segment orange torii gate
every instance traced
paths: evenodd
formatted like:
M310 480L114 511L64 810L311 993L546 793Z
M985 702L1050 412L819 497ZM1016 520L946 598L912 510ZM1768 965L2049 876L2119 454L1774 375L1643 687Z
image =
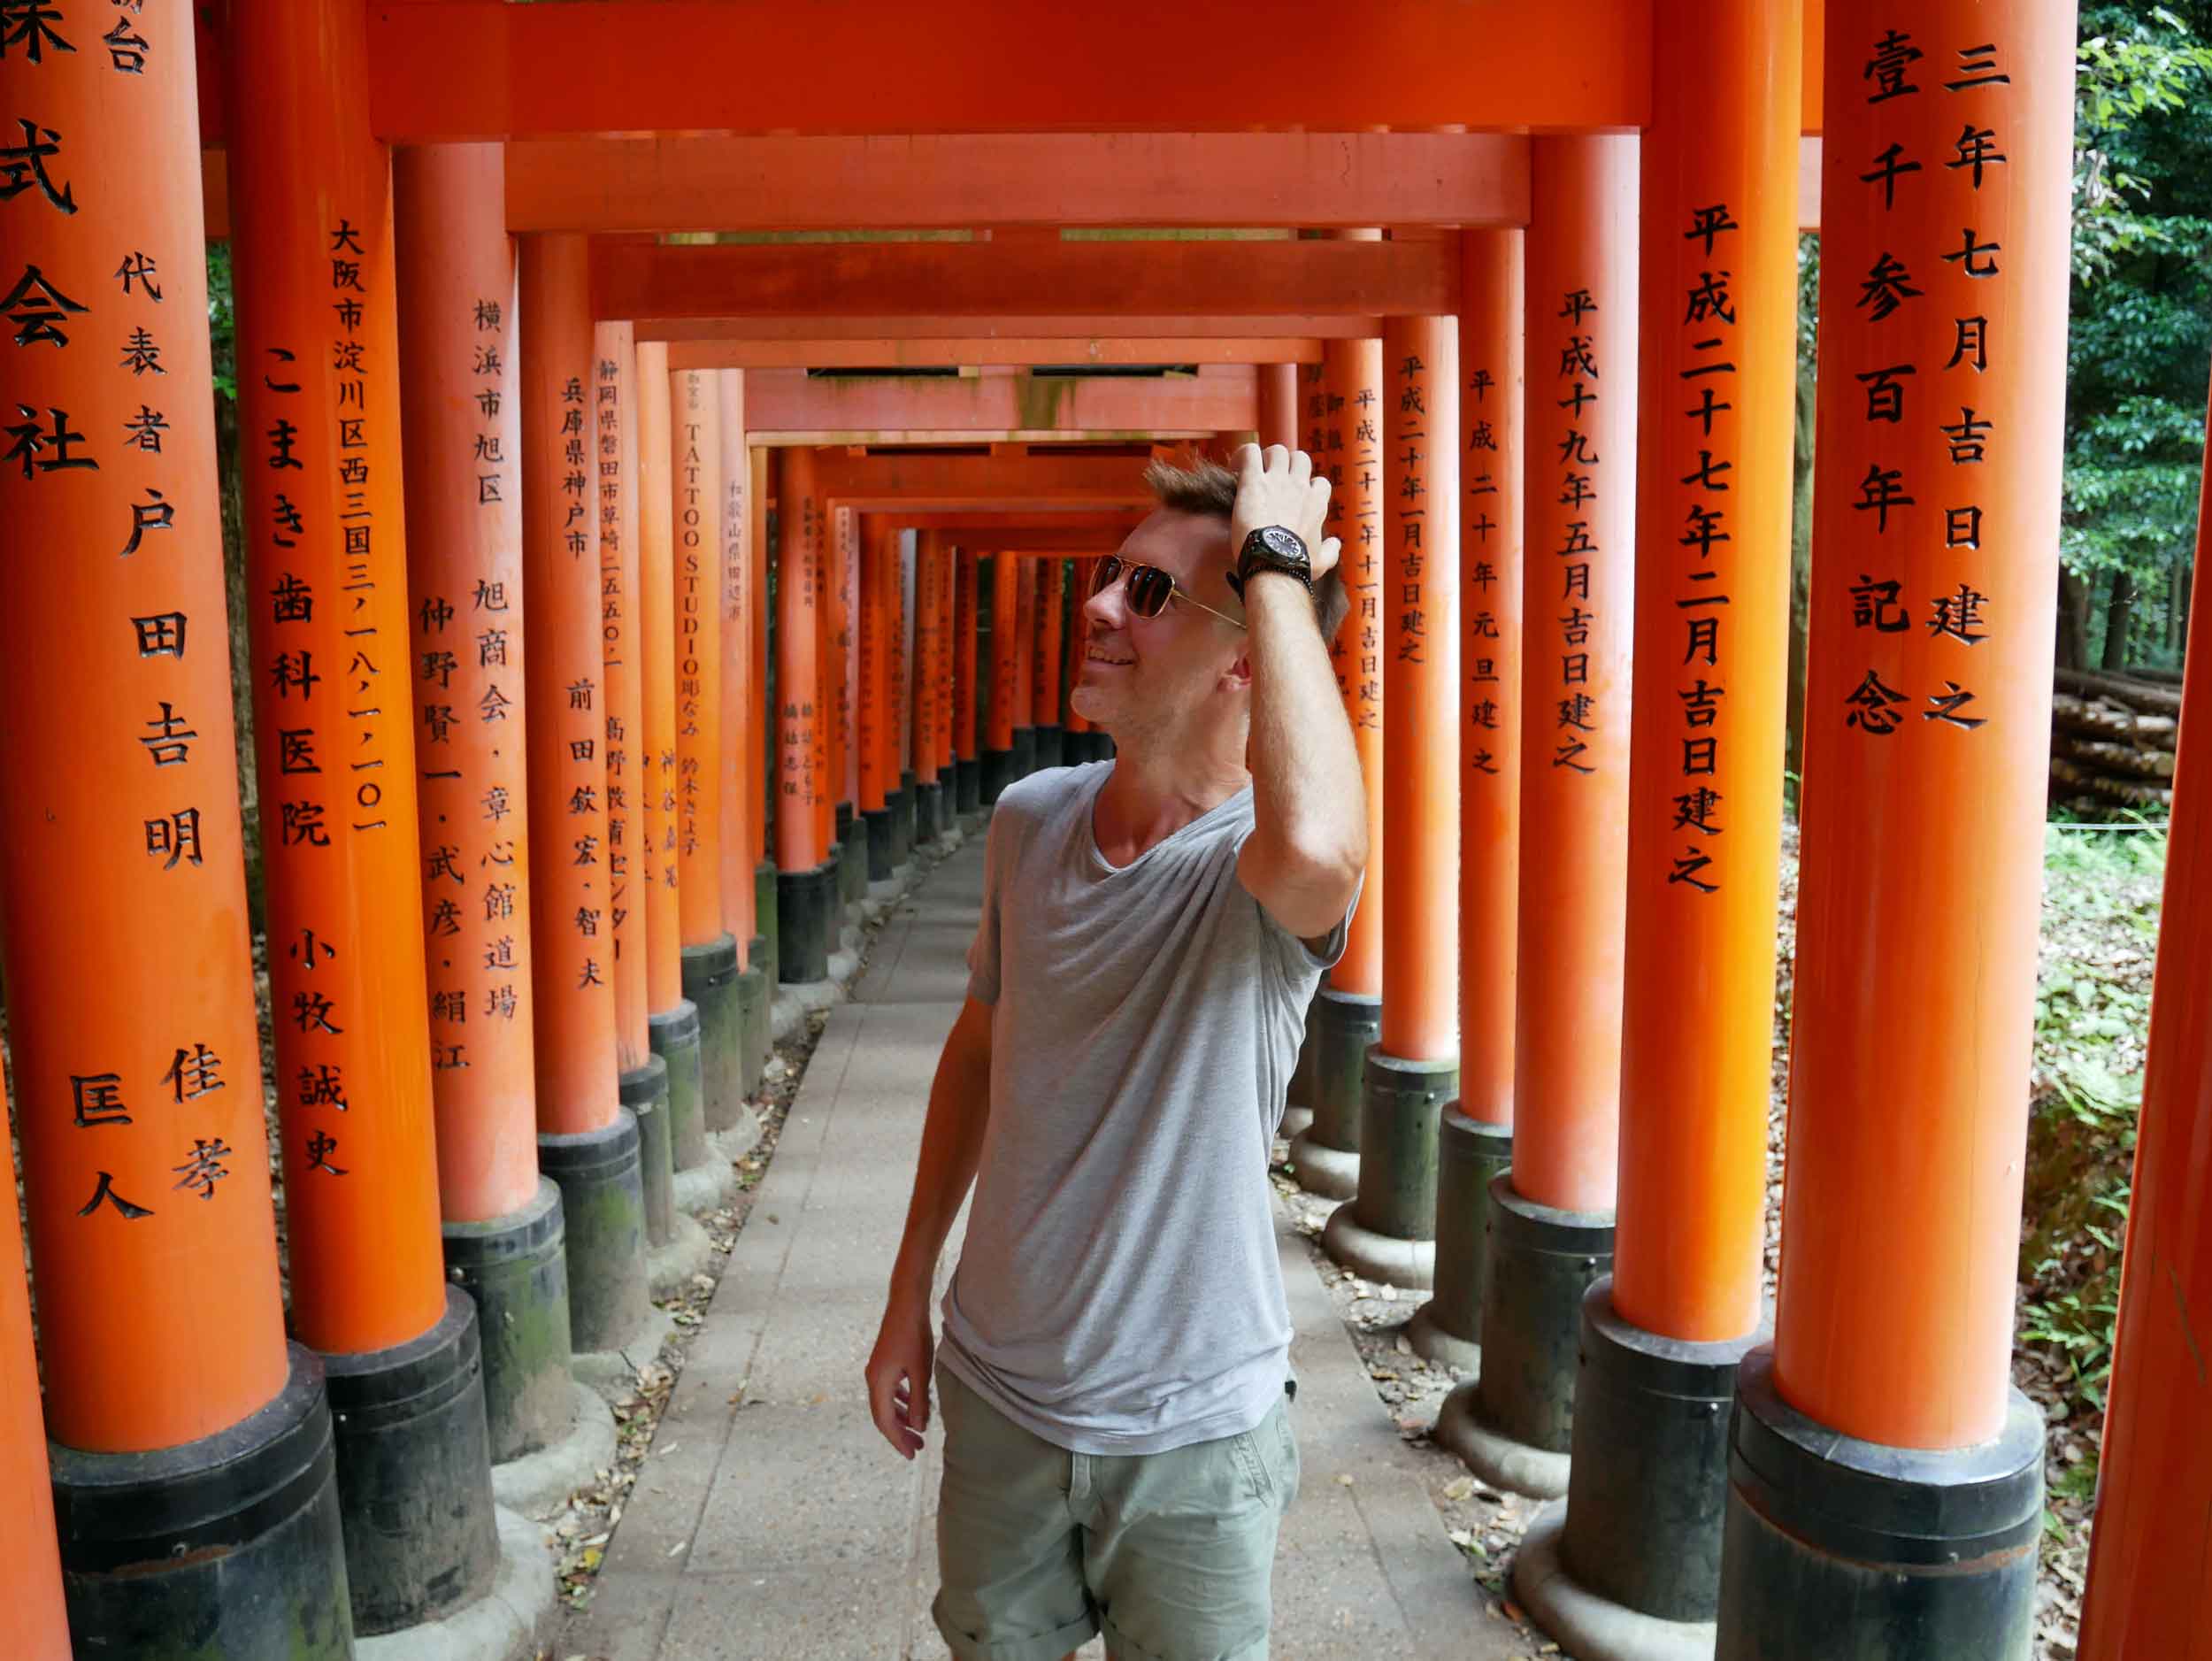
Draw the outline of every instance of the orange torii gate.
M672 696L665 911L649 898L645 1004L680 1002L659 942L724 931L784 980L810 980L839 941L839 804L911 814L918 783L959 754L979 556L990 560L1005 694L1040 704L1022 621L1039 560L1095 551L1087 527L956 527L921 515L1143 510L1137 465L1153 441L1263 430L1282 419L1280 368L1374 387L1379 657L1394 736L1461 741L1456 762L1400 742L1376 770L1393 886L1327 996L1384 1035L1379 1069L1460 1064L1460 1107L1432 1130L1444 1091L1386 1090L1356 1213L1400 1249L1433 1237L1439 1302L1483 1342L1483 1376L1463 1401L1517 1480L1568 1483L1570 1514L1521 1563L1525 1596L1564 1637L1577 1618L1530 1588L1546 1573L1597 1603L1677 1626L1717 1615L1722 1655L1843 1653L1886 1622L1920 1622L1916 1655L2012 1655L2032 1565L2039 1452L2003 1381L2055 515L2070 5L1932 0L1901 28L1844 2L1596 0L1578 9L1412 4L1347 27L1308 0L1257 42L1192 39L1187 73L1161 77L1144 27L1082 36L1007 0L834 17L672 1L239 0L139 5L112 37L40 53L83 27L66 5L31 15L0 77L36 113L0 214L33 229L8 383L10 523L103 554L126 509L136 563L58 562L32 577L42 603L8 631L12 769L5 953L71 1615L81 1643L128 1631L124 1580L165 1594L194 1582L193 1549L92 1499L109 1455L200 1450L219 1432L285 1459L328 1423L314 1384L319 1351L336 1396L436 1330L443 1294L434 1229L520 1192L511 1156L483 1168L506 1180L477 1196L466 1087L444 1089L482 1024L429 1000L488 991L426 944L462 838L432 839L452 781L432 778L422 658L462 681L412 609L344 588L369 548L389 563L401 520L396 456L436 441L391 325L393 235L383 226L385 146L503 143L532 295L506 350L517 353L528 689L487 681L531 734L532 935L503 938L537 1006L531 1083L546 1142L624 1142L617 1079L636 1065L637 993L586 945L612 867L546 850L611 851L604 640L591 640L588 587L602 581L594 473L565 460L575 381L589 445L595 322L668 374L759 377L730 410L715 511L746 521L703 604L728 634L699 673L748 731L694 745L695 802L725 839L686 839ZM50 892L58 868L132 894L133 913L199 941L236 936L241 891L222 887L221 688L175 645L142 649L106 722L68 719L142 743L193 744L112 765L53 751L55 643L180 610L147 558L196 550L173 570L196 619L219 605L204 426L162 404L206 378L181 54L200 31L205 172L219 224L239 208L242 404L272 942L280 1012L328 998L319 1030L279 1024L288 1091L336 1067L380 1116L327 1097L287 1103L285 1151L296 1318L288 1363L275 1321L253 1123L223 1118L185 1171L184 1198L148 1204L161 1166L104 1114L130 1090L185 1103L187 1056L229 1060L233 1098L250 1094L249 980L238 953L137 995L186 1044L118 1035L38 968L84 934ZM1785 1240L1772 1349L1758 1334L1745 1141L1765 1101L1778 257L1804 131L1833 111L1824 357L1913 368L1909 420L1832 373L1824 386L1801 959ZM231 1388L99 1413L53 1387L107 1362L70 1294L88 1227L122 1242L87 1258L135 1288L161 1283L134 1232L194 1206L195 1233L166 1260L235 1280ZM1598 404L1524 395L1525 558L1484 582L1471 400L1505 396L1498 336L1520 332L1529 386L1577 398L1552 359L1581 350ZM481 1521L448 1542L439 1598L392 1590L368 1418L339 1426L351 1603L364 1626L407 1623L482 1580ZM1458 416L1417 435L1459 461L1449 570L1413 573L1407 483L1442 495L1391 421L1401 365L1451 362ZM1570 235L1559 169L1595 150L1640 155L1641 241ZM661 230L891 227L975 233L966 243L673 247L634 240ZM311 1653L344 1654L334 1528L294 1568L268 1618L311 1634ZM1248 243L1081 243L976 228L1144 224L1394 232ZM410 694L312 729L321 777L297 770L306 699L373 691L394 671L333 623L388 634ZM1963 875L1980 935L1894 942L1925 921L1895 896L1934 869ZM50 336L111 312L166 351L167 385ZM146 850L65 845L28 809L130 805ZM2132 1264L2116 1404L2173 1364ZM1649 1392L1696 1405L1668 1450L1695 1517L1656 1514ZM1853 578L1912 571L1916 627L1862 634ZM775 709L762 471L772 446L785 490ZM1137 390L1035 373L1056 363L1188 364L1201 372ZM2093 1642L2153 1642L2102 1550ZM2148 1111L2139 1193L2182 1194L2184 1157ZM801 373L843 367L973 365L970 378L849 387ZM835 515L856 520L855 639L834 631ZM357 377L324 349L320 307L388 350ZM741 47L760 135L714 131ZM354 1208L327 1202L342 1173L396 1247L365 1265ZM1460 650L1456 684L1437 688L1405 649L1424 629ZM641 723L653 730L653 660L674 652L673 597L643 644ZM85 1149L139 1146L82 1215ZM1980 1534L1938 1538L1978 1480L1996 1503ZM165 1369L208 1377L191 1334L155 1323ZM137 1062L81 1073L75 1050L95 1039L137 1045ZM1017 748L1013 710L994 698L984 759ZM563 1180L636 1184L634 1150ZM1492 1233L1477 1263L1468 1199L1490 1182ZM342 988L385 1042L343 1043ZM390 810L405 859L344 805ZM1455 895L1448 851L1480 853L1483 881ZM1970 173L1954 128L2002 135ZM1464 681L1494 638L1500 697ZM902 527L930 544L908 602ZM475 1455L447 1461L456 1493L481 1492ZM979 455L849 453L870 446L988 447ZM2147 1206L2140 1234L2162 1241L2172 1211Z

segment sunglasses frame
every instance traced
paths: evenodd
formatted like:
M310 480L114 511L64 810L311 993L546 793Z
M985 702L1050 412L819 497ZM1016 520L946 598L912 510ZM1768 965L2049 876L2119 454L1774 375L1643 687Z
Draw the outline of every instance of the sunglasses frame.
M1150 619L1157 618L1177 597L1240 630L1247 629L1248 624L1203 603L1182 588L1171 573L1160 567L1127 559L1117 554L1102 557L1093 590L1094 597L1107 591L1118 582L1128 581L1139 573L1151 573L1165 580L1169 586L1168 597L1156 611L1147 613L1132 609L1133 614Z

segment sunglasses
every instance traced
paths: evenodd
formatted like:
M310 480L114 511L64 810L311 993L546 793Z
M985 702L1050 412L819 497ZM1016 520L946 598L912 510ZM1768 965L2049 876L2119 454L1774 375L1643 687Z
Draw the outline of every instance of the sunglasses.
M1171 573L1156 566L1124 560L1118 556L1105 556L1098 563L1092 590L1094 596L1104 593L1126 575L1126 604L1133 615L1148 619L1158 618L1172 598L1178 597L1238 628L1244 629L1247 624L1201 602L1180 586Z

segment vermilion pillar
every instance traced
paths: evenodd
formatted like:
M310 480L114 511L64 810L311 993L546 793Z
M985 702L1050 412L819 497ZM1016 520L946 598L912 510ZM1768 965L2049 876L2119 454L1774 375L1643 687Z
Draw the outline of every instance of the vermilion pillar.
M703 1099L708 1129L718 1132L753 1123L745 1100L737 943L725 919L721 769L727 759L722 723L726 550L721 389L714 371L675 371L669 378L672 429L672 518L675 588L676 794L675 819L684 993L698 1011L702 1034Z
M857 730L860 666L858 611L862 562L858 513L841 503L830 508L829 542L833 559L831 609L833 750L830 774L836 803L833 830L841 905L851 909L864 898L867 880L865 828L857 814L859 742Z
M2025 1653L2035 1579L2042 1461L2041 1416L2008 1381L2044 834L2065 358L2074 7L1936 0L1901 21L1836 7L1826 15L1819 424L1789 1123L1775 1342L1740 1369L1719 1653L1843 1654L1911 1613L1909 1655L1975 1657Z
M1523 570L1524 248L1519 230L1467 231L1461 239L1463 298L1458 324L1462 476L1462 661L1458 692L1460 810L1459 1002L1463 1054L1460 1096L1442 1111L1439 1143L1436 1295L1409 1323L1409 1339L1424 1357L1471 1371L1477 1367L1490 1182L1510 1164L1517 917Z
M228 665L192 55L139 49L191 36L189 12L173 3L127 22L112 53L88 7L9 19L0 88L32 122L17 190L0 202L11 299L0 491L12 582L0 618L0 943L46 1390L43 1420L16 1234L0 1250L0 1368L4 1368L9 1626L21 1655L153 1652L188 1619L238 1645L273 1650L296 1630L317 1661L351 1654L334 1486L312 1476L331 1434L320 1361L285 1342L268 1173ZM252 1521L258 1489L220 1494L214 1526L235 1543L223 1569L174 1554L167 1516L238 1458L302 1484L302 1519ZM225 1594L242 1582L261 1601L233 1609ZM0 1205L0 1234L16 1227L13 1195ZM159 1450L165 1470L150 1480L142 1456ZM56 1574L57 1506L67 1581Z
M767 570L769 562L768 506L770 498L769 451L763 446L748 446L749 490L747 588L750 610L753 650L750 665L752 707L758 714L746 732L745 762L750 801L756 809L750 817L755 875L755 925L764 948L761 965L770 996L779 982L780 929L777 878L772 843L778 799L776 786L777 712L769 697L770 630Z
M939 660L935 685L938 710L936 719L936 766L943 791L942 827L953 830L957 811L955 742L953 736L954 666L956 655L955 631L957 550L949 540L941 546L937 572L939 594Z
M2212 1034L2204 1019L2212 994L2212 625L2201 606L2193 613L2167 865L2148 1056L2131 1200L2114 1365L2099 1473L2098 1503L2079 1653L2090 1661L2119 1661L2136 1655L2188 1657L2201 1650L2212 1624L2212 1580L2177 1570L2177 1564L2201 1562L2207 1515L2212 1512L2212 1450L2200 1410L2200 1337L2191 1312L2212 1305L2212 1227L2207 1221L2208 1171L2212 1168ZM2199 559L2202 565L2211 499L2200 498ZM2212 498L2212 473L2200 488Z
M411 679L419 673L409 615L389 157L369 131L365 86L345 66L363 50L365 16L359 0L317 0L313 4L234 7L229 100L244 115L229 144L248 591L251 596L269 971L281 1084L292 1330L327 1357L346 1526L349 1582L358 1634L401 1629L488 1591L497 1558L480 1394L429 1382L465 1376L478 1345L473 1304L446 1283L441 1248L431 1069L457 1062L430 1049L421 906L427 880L419 847ZM394 1511L447 1519L426 1574L423 1540L396 1537ZM448 1428L468 1452L426 1457Z
M647 975L647 923L641 873L642 792L643 660L648 649L640 606L637 407L640 398L634 328L628 323L602 322L595 326L590 452L597 481L600 570L598 608L604 679L603 736L606 773L608 930L612 942L619 1095L637 1119L648 1247L667 1243L674 1229L673 1173L680 1141L697 1141L698 1103L696 1062L687 1050L674 1066L656 1043Z
M1038 765L1035 732L1036 712L1036 661L1040 629L1039 605L1042 561L1032 556L1015 556L1015 652L1012 695L1013 723L1013 776L1018 778L1034 771Z
M21 1246L20 1213L12 1184L0 1194L0 1376L16 1414L0 1441L0 1474L16 1500L0 1533L8 1566L1 1583L8 1598L10 1635L23 1654L62 1656L69 1653L69 1638L50 1486L51 1475L40 1415L30 1410L39 1398L39 1374Z
M1389 808L1384 826L1384 860L1395 875L1384 911L1383 1001L1379 1041L1368 1050L1361 1113L1361 1165L1356 1196L1332 1214L1323 1242L1337 1259L1371 1279L1420 1288L1432 1284L1437 1125L1442 1103L1456 1093L1458 786L1459 429L1456 327L1449 317L1387 319L1382 344L1383 532L1385 750Z
M1090 595L1095 562L1088 558L1072 561L1070 576L1075 604L1063 649L1063 672L1066 685L1071 689L1079 678L1086 646L1081 603ZM1073 706L1071 696L1064 706L1062 718L1065 731L1071 735L1065 745L1065 760L1071 765L1080 765L1094 758L1091 751L1092 737L1095 730L1087 718Z
M1387 893L1384 753L1384 412L1381 342L1371 339L1325 342L1323 363L1306 383L1304 446L1333 485L1326 528L1342 542L1339 566L1350 604L1330 649L1360 760L1367 800L1370 857L1359 900L1349 924L1344 954L1324 979L1309 1017L1312 1035L1311 1125L1292 1136L1291 1169L1302 1188L1328 1198L1350 1199L1356 1191L1366 1052L1380 1033L1383 919Z
M725 922L737 942L741 1084L747 1098L758 1089L772 1045L769 980L764 966L765 942L761 938L756 878L756 826L761 816L760 790L749 765L766 711L753 699L754 609L749 578L755 535L753 482L746 426L744 372L730 369L717 373L721 413L723 511L722 751L716 763L723 813L721 881ZM723 1142L757 1140L757 1119L749 1103Z
M492 1460L503 1463L558 1440L574 1419L559 1191L538 1173L526 757L508 722L484 720L482 711L521 699L525 673L518 410L514 396L516 259L504 227L503 153L498 144L403 150L394 159L413 723L420 785L418 812L431 1056L436 1133L447 1271L476 1303L484 1343L484 1396ZM558 1307L548 1311L547 1286L559 1288Z
M893 872L891 818L887 803L887 747L884 737L888 620L887 523L880 514L862 515L859 530L861 554L858 617L860 683L856 715L858 804L867 840L868 876L872 881L888 881Z
M968 549L959 549L956 552L954 617L955 620L952 736L956 770L957 810L963 816L976 812L980 805L980 757L978 742L978 688L979 573L978 556Z
M940 531L925 529L917 535L915 569L915 654L910 685L914 728L912 758L916 806L916 842L926 845L935 843L941 832L941 790L936 767L938 701L936 688L941 626L939 569L943 552Z
M914 716L911 686L915 652L914 569L919 539L902 528L895 529L890 545L889 577L893 592L893 617L889 633L891 654L886 737L889 749L888 773L900 784L894 798L893 853L897 865L907 865L917 836L918 795L913 765L912 731Z
M586 238L562 235L525 236L520 244L523 565L528 611L527 690L533 937L541 1165L563 1189L567 1227L572 1340L580 1350L611 1350L636 1337L652 1314L644 1299L644 1219L639 1125L618 1097L609 899L603 678L596 541L597 493L589 423L594 365Z
M1538 1546L1564 1562L1564 1579L1531 1565L1518 1581L1539 1618L1575 1648L1589 1642L1589 1603L1630 1618L1707 1622L1717 1606L1727 1473L1727 1416L1738 1360L1763 1334L1760 1277L1764 1221L1786 672L1797 333L1795 158L1800 127L1801 7L1778 0L1705 7L1669 0L1657 17L1655 119L1643 137L1640 480L1630 815L1616 1271L1583 1296L1569 1507Z
M665 343L641 342L635 344L636 395L641 723L637 757L641 833L635 872L645 922L646 983L650 1040L669 1069L672 1165L680 1173L718 1165L705 1141L703 1065L698 1011L683 988L678 815L677 622L671 383ZM718 1178L708 1185L708 1198L719 1192Z
M833 888L841 881L841 859L835 823L834 803L838 776L833 770L831 746L835 718L840 650L833 625L833 602L837 552L831 504L826 498L810 495L800 509L812 522L807 534L818 555L811 613L816 629L816 690L811 764L817 785L812 794L816 847L831 869ZM830 904L830 950L833 951L841 934L841 897L834 895Z
M1065 757L1062 724L1061 675L1066 599L1066 561L1054 556L1037 561L1039 593L1032 723L1037 731L1038 766L1064 765Z
M991 584L990 668L980 779L980 798L985 806L995 803L1005 785L1014 781L1015 688L1018 657L1018 555L1002 550L994 555Z
M1291 449L1299 448L1298 393L1298 365L1293 363L1263 364L1256 366L1257 400L1256 419L1256 441L1263 446L1280 445Z
M828 787L822 732L825 698L819 616L826 581L822 503L817 492L813 451L803 446L780 451L779 535L777 865L779 868L780 973L786 983L826 980L838 924L836 871L829 861L820 810Z
M1618 1046L1638 435L1637 141L1608 137L1534 141L1532 147L1532 208L1525 250L1526 346L1519 860L1511 1174L1492 1180L1479 1383L1454 1391L1439 1433L1479 1475L1519 1491L1550 1496L1564 1491L1580 1295L1609 1265L1619 1082Z

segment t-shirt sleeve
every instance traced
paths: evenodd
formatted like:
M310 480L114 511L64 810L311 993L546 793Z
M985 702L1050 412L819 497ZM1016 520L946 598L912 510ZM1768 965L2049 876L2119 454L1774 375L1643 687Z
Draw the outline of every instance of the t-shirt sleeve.
M1001 914L1002 866L1006 850L1006 831L1011 817L1002 809L991 816L987 833L983 894L977 931L966 955L970 975L967 996L987 1006L997 1003L1001 985Z
M1327 934L1312 942L1292 934L1256 898L1245 890L1247 898L1259 912L1267 938L1274 944L1285 972L1323 973L1334 966L1348 944L1348 927L1363 891L1365 875L1363 872L1343 916Z

